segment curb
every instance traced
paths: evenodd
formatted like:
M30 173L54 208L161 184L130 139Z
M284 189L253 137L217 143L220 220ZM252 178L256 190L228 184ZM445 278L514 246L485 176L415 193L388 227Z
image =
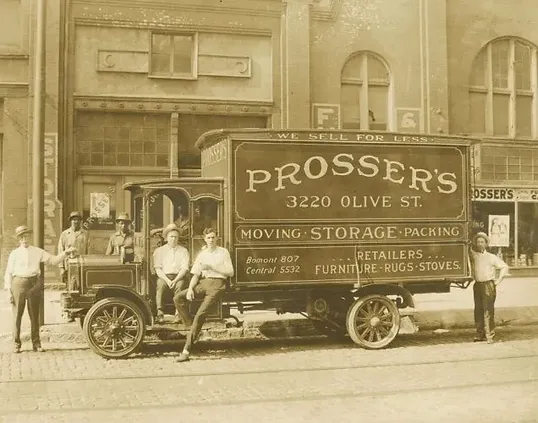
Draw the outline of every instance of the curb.
M222 324L208 324L201 334L200 341L245 339L264 340L322 336L307 318L291 318L281 320L244 322L242 327L226 327ZM414 319L420 331L432 331L438 329L466 329L474 327L474 317L473 310L462 309L460 310L441 310L416 312ZM41 338L43 342L48 344L61 343L86 344L82 330L77 322L43 326L41 330ZM529 307L509 307L496 309L496 325L500 326L513 325L513 326L538 324L538 305ZM159 338L155 335L147 336L145 342L150 343L174 340L174 331L170 329L167 336ZM0 345L11 345L11 334L0 334ZM30 333L22 333L20 339L24 342L30 341Z

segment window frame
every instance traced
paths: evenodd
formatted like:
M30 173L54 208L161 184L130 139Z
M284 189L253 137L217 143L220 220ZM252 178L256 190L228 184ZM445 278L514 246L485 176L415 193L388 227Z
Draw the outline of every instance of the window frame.
M149 54L148 73L148 77L154 79L167 79L190 80L194 80L198 79L198 32L175 32L155 31L151 31L149 39ZM171 42L172 50L170 56L170 68L168 74L155 74L153 70L153 38L155 35L160 36L168 36ZM187 36L192 37L193 45L191 53L191 67L192 71L189 73L184 73L174 72L174 60L175 56L174 51L175 46L174 37Z
M363 50L355 53L348 57L341 70L340 85L340 96L342 91L342 86L348 85L359 86L359 126L360 130L370 130L369 87L387 87L387 96L386 111L387 115L385 132L393 129L393 86L392 73L387 63L382 57L375 53L367 50ZM382 64L387 72L387 79L373 78L369 78L368 73L368 55ZM358 77L343 77L342 74L346 66L351 60L358 56L361 64ZM346 123L343 118L343 109L342 100L340 97L341 121L341 128Z
M484 120L485 124L484 132L479 134L498 139L538 139L538 47L527 40L516 37L502 37L490 41L482 48L474 59L469 80L469 102L472 94L485 94ZM507 77L508 83L508 88L494 88L493 52L495 44L504 41L509 41L509 61ZM516 43L520 43L531 49L530 56L530 89L521 89L516 87ZM517 123L517 97L531 97L531 120L530 135L524 135L518 134ZM496 95L508 96L508 114L507 118L508 134L495 134L494 99ZM477 59L485 53L484 80L484 85L473 85Z

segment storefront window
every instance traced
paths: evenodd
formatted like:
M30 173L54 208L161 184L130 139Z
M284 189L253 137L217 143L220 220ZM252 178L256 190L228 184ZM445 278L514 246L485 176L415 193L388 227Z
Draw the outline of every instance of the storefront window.
M504 260L511 266L515 266L515 203L511 202L473 202L473 233L484 232L488 234L490 238L490 252L501 255Z
M520 202L518 205L518 255L519 260L518 264L521 266L528 265L533 265L538 266L538 203L528 203Z

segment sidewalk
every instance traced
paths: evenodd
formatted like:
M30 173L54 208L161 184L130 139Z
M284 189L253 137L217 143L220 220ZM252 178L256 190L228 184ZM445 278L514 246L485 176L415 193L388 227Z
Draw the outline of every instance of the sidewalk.
M414 297L416 309L415 320L420 330L425 331L442 328L446 329L467 328L474 326L473 307L473 293L472 286L466 289L453 288L450 293L430 294L419 294ZM279 315L271 311L259 311L236 315L244 322L243 327L225 329L221 327L206 331L204 338L262 338L278 336L293 336L316 333L307 319L300 315L294 314ZM509 277L498 287L496 306L496 320L498 325L510 324L515 325L538 323L538 277ZM45 326L41 329L43 342L49 343L60 342L85 342L78 322L66 323L61 317L60 292L47 290L45 294ZM11 331L12 313L6 291L0 290L0 344L11 343ZM25 312L22 325L23 339L28 339L29 331L29 318Z

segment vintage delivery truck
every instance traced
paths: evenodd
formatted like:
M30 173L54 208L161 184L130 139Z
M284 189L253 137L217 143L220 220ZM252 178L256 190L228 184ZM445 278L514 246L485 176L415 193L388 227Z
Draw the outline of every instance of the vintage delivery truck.
M193 259L203 246L202 229L213 226L218 232L220 244L230 250L235 269L225 296L212 313L213 321L230 318L232 308L243 312L255 309L275 310L279 313L303 313L323 334L339 336L348 335L357 345L372 349L387 347L398 334L402 310L414 310L413 294L432 292L448 292L452 286L466 287L471 280L468 254L470 230L470 190L472 138L379 132L300 130L246 130L215 130L202 135L196 144L201 149L201 177L154 180L127 184L124 188L131 193L136 241L134 254L127 253L115 257L94 255L70 259L68 290L62 294L62 305L67 316L80 317L88 345L103 357L125 357L137 349L147 334L173 327L177 323L155 324L155 279L151 260L160 228L174 220L181 221L183 240ZM174 315L173 304L170 299L167 312ZM199 303L195 300L191 306L194 313Z

